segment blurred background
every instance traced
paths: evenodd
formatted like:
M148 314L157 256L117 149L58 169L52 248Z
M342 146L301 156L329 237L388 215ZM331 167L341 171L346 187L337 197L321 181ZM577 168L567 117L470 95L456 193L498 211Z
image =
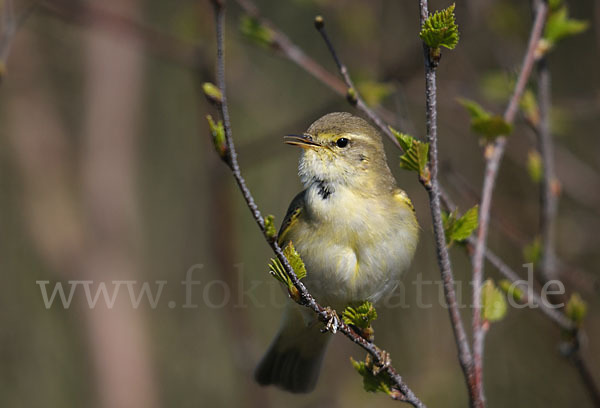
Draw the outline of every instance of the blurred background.
M327 354L318 388L310 395L290 395L273 388L260 388L253 382L252 371L276 331L286 296L267 272L272 253L260 235L228 171L214 153L204 115L216 113L201 94L200 83L214 80L215 39L212 9L208 1L170 0L38 1L33 9L27 1L15 0L11 19L10 2L2 1L3 59L0 97L0 407L280 407L376 407L397 405L385 395L366 394L348 356L364 359L364 352L339 335ZM555 142L556 168L561 185L556 242L560 276L569 293L579 292L588 305L583 353L596 380L600 382L600 307L598 231L600 227L600 87L600 1L570 1L570 16L589 21L588 30L557 45L548 58L552 79L552 132ZM302 132L318 117L332 111L354 111L340 96L253 36L239 4L227 1L227 80L232 122L241 168L261 210L281 221L291 199L301 188L297 175L298 151L282 144L282 135ZM361 0L256 0L261 13L335 76L334 64L313 25L314 15L322 14L337 49L369 103L386 107L396 128L424 138L424 76L417 1ZM464 0L455 9L462 37L456 51L444 52L438 78L441 180L462 211L478 203L484 163L478 137L470 131L468 115L456 98L474 99L493 112L502 113L525 49L532 18L530 3L516 0ZM439 304L440 286L427 197L414 174L398 169L398 150L386 141L388 159L399 183L413 200L422 230L417 256L396 297L380 308L375 326L377 344L391 353L395 368L428 406L465 407L468 400L446 309ZM593 407L574 366L558 352L562 332L539 311L511 308L505 318L491 327L485 349L485 384L489 406ZM494 198L489 246L525 278L523 250L539 232L539 186L527 176L527 156L536 146L536 135L520 116L510 140ZM467 254L457 246L450 251L463 305L470 303L470 265ZM103 283L110 294L121 284L112 308L106 306L102 292L92 308L84 288L93 296ZM48 299L59 282L72 297L70 305ZM447 2L431 1L430 9L446 8ZM486 264L486 276L500 278L492 266ZM128 290L140 297L139 308L132 304ZM417 293L413 282L432 281ZM156 302L144 299L143 282ZM462 309L469 328L470 310Z

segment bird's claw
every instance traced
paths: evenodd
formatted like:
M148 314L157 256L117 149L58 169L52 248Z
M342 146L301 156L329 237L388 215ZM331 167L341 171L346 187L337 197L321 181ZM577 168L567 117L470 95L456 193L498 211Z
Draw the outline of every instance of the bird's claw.
M376 377L379 374L388 367L391 366L391 358L388 352L384 350L380 350L380 358L381 364L376 366L374 364L373 369L373 373Z
M339 322L340 321L338 316L335 310L334 310L329 307L325 307L325 311L327 315L327 321L324 328L323 332L328 331L329 331L334 334L336 333L340 325Z

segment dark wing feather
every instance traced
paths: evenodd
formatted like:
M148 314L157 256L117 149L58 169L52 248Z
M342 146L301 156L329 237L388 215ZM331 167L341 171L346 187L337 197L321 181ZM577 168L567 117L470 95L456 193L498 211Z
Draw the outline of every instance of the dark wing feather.
M279 231L278 236L278 244L283 247L286 242L285 238L290 229L298 220L301 215L305 205L305 190L295 196L290 205L285 216Z

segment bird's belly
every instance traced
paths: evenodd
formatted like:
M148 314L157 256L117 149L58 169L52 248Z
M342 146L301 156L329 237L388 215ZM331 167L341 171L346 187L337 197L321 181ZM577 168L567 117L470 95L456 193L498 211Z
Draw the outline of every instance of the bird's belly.
M302 223L291 238L307 267L307 275L305 283L312 294L322 303L338 309L350 304L367 300L375 302L392 291L398 284L401 274L409 265L416 247L416 226L411 220L415 216L411 213L378 220L376 216L363 214L347 218L344 222L320 223L318 229L309 223Z

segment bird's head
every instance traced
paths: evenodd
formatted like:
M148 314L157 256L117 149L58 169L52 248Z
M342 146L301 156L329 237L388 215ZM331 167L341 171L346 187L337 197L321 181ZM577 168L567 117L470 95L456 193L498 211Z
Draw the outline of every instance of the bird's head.
M387 165L380 133L364 120L349 113L343 112L338 112L325 115L313 123L303 135L287 135L284 141L288 144L295 145L303 148L299 166L299 175L304 185L308 187L312 182L324 182L334 185L339 184L363 188L376 187L383 182L389 182L391 174Z

